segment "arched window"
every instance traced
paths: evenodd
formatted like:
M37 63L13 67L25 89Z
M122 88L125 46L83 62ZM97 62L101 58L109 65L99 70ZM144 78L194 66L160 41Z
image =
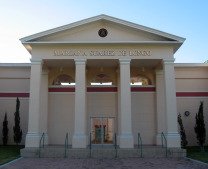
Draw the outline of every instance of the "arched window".
M70 76L66 74L62 74L58 75L53 81L53 84L51 85L75 85L75 83L74 79Z
M131 77L131 85L135 85L146 86L151 85L151 82L149 78L143 75L136 75L138 76Z
M109 75L103 73L99 73L101 74L98 74L94 77L92 82L89 83L92 85L112 85L112 81L110 77L109 76Z

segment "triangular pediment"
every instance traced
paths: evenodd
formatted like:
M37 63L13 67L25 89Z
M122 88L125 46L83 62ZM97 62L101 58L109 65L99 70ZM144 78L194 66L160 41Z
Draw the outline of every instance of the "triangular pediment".
M107 41L115 42L124 41L122 42L128 41L126 42L135 41L173 41L175 40L169 38L158 35L140 30L127 27L127 26L114 23L110 23L110 22L105 20L103 21L98 21L91 23L90 23L83 25L77 26L79 27L69 29L52 34L33 39L32 41L47 42L62 42L60 41L69 42L109 42ZM99 30L100 30L104 28L107 32L105 37L101 37L99 34Z
M100 15L80 21L63 26L53 29L35 34L21 39L22 44L43 43L132 43L175 43L179 46L183 43L185 39L180 37L150 28L119 19L105 15ZM98 33L100 29L105 29L107 32L107 36L103 37Z

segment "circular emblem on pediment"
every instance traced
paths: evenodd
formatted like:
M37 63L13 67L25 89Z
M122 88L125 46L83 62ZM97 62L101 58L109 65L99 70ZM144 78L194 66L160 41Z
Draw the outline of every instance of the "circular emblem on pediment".
M98 31L98 35L101 37L106 37L108 33L109 32L105 29L103 28Z

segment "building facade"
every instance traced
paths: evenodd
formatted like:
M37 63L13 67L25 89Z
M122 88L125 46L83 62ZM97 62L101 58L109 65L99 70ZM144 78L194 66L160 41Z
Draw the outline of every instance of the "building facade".
M21 102L21 115L24 137L23 142L27 148L38 147L41 135L45 133L46 145L63 145L66 133L70 133L70 143L73 148L86 148L89 144L108 145L114 144L116 132L119 148L133 148L137 143L137 136L139 132L145 145L161 145L161 133L164 132L167 139L167 147L172 148L180 148L180 136L178 130L177 115L181 112L190 146L196 144L194 133L194 120L200 101L204 101L204 112L208 111L208 64L174 64L174 54L184 42L183 38L105 15L101 15L90 18L20 39L22 43L31 55L31 64L0 64L1 73L0 80L2 85L0 94L1 112L14 112L15 100L18 95ZM14 115L9 114L9 120ZM205 119L207 124L207 113Z

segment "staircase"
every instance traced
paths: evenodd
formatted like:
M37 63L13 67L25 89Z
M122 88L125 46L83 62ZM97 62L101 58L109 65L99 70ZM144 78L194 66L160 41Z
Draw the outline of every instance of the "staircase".
M81 149L73 148L68 144L69 140L69 134L67 133L66 132L65 143L64 145L52 145L46 146L44 142L45 138L44 132L42 135L40 139L39 146L39 148L33 147L29 148L25 148L21 150L21 156L24 157L36 157L43 158L41 157L50 158L104 158L125 158L138 157L142 158L143 157L147 158L162 157L185 157L186 155L186 150L179 148L167 148L167 141L164 133L162 131L161 136L161 141L162 145L160 146L144 146L142 143L142 139L140 133L138 133L138 143L135 147L130 149L126 148L124 149L120 149L117 144L117 137L115 133L114 140L114 145L107 145L103 144L99 145L92 145L91 142L91 133L90 136L90 144L87 148Z
M21 156L24 157L39 157L39 153L41 158L47 158L51 157L56 158L63 158L66 156L66 158L118 158L125 158L136 157L140 158L141 157L141 150L136 147L132 149L123 149L117 148L117 150L112 146L113 147L107 146L109 147L102 146L98 146L90 148L82 149L73 149L69 146L66 150L66 155L65 154L65 149L63 145L61 146L56 146L52 145L54 146L46 146L40 150L40 153L38 148L26 148L21 150ZM166 157L166 149L161 147L162 146L143 146L143 155L142 157L146 158L159 157ZM167 157L185 157L187 152L183 149L177 148L168 148L167 153Z

